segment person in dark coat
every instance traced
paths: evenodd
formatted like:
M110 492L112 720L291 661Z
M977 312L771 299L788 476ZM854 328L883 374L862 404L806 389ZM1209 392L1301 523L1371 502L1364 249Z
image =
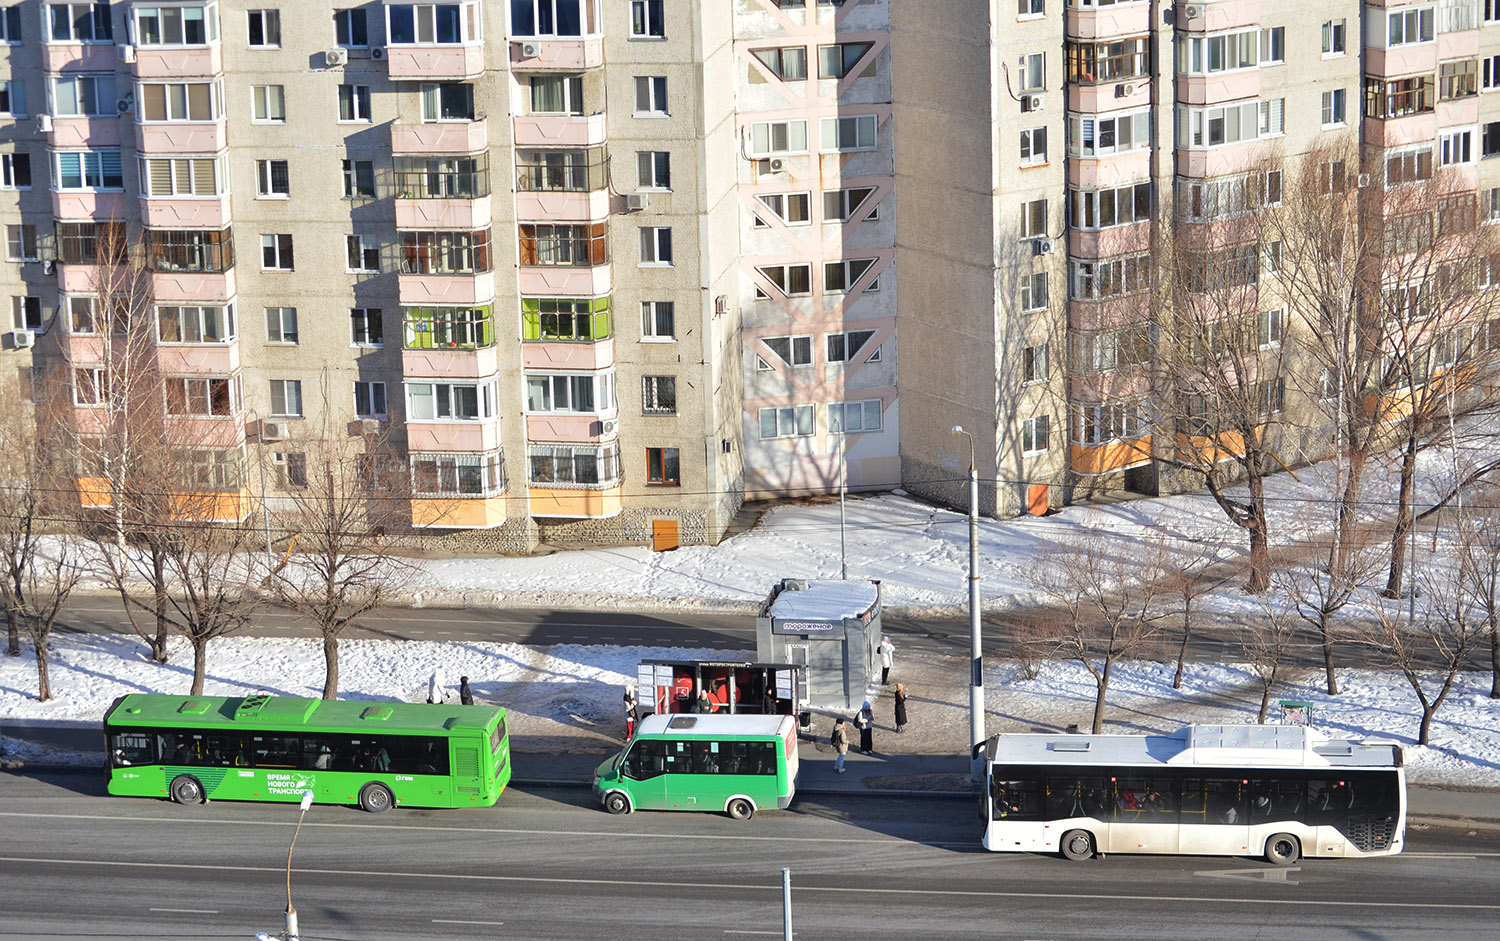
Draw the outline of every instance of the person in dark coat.
M907 696L903 683L897 683L894 701L894 716L897 733L903 733L908 721L906 704Z
M865 754L871 754L873 750L873 712L867 701L856 717L855 723L860 733L860 751Z
M473 705L474 701L467 676L461 676L459 692L460 703L463 705Z

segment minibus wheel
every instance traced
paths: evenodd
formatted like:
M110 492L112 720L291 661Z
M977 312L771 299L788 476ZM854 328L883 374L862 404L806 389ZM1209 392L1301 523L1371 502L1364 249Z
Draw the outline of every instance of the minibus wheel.
M727 803L726 811L731 818L737 820L748 820L753 816L754 808L751 802L744 798L734 798Z
M604 807L609 813L617 815L627 813L630 808L629 801L623 793L616 791L606 795L604 799Z
M1062 855L1067 859L1077 861L1091 859L1094 854L1094 841L1092 836L1088 831L1080 830L1067 831L1060 844Z
M381 813L390 809L394 802L393 796L388 788L381 784L373 783L365 786L361 791L359 797L359 802L362 809L371 813Z
M171 798L179 804L194 804L203 802L203 790L199 780L189 775L178 775L171 783L169 791Z

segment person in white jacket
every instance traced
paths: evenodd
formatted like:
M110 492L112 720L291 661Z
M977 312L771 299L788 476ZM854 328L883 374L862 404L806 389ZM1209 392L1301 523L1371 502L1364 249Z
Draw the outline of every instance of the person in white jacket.
M429 682L428 703L437 704L443 703L446 683L443 671L439 668L434 670Z
M877 652L880 657L882 667L881 684L887 686L890 672L892 667L894 647L888 636L883 636L881 642L877 647Z

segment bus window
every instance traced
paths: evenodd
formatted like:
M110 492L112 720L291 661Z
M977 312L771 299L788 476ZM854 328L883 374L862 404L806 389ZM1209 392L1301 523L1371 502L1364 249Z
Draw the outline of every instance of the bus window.
M415 759L415 773L424 774L448 774L448 756L446 743L431 739L413 740L407 743L410 749L410 757Z
M1113 820L1120 822L1175 823L1177 815L1177 798L1175 780L1169 776L1155 775L1119 775L1113 781Z
M174 733L161 733L157 735L159 752L163 765L192 766L200 763L198 759L192 744L192 737L186 734Z
M1211 777L1203 779L1202 786L1204 800L1203 805L1207 824L1243 824L1247 823L1246 810L1246 781L1238 777Z
M1348 775L1326 777L1311 775L1308 780L1307 793L1307 810L1305 820L1309 825L1344 825L1347 820L1352 798Z
M1046 819L1060 819L1086 816L1107 818L1109 797L1105 788L1105 778L1101 775L1079 775L1067 772L1053 772L1047 776Z
M303 762L302 767L311 770L348 770L349 766L347 745L335 737L307 737L303 739Z
M1399 809L1399 800L1396 794L1396 779L1393 772L1352 772L1348 777L1349 801L1349 813L1357 814L1395 815Z
M248 763L244 748L244 742L238 735L210 734L204 737L207 756L205 763L209 765L247 767Z
M692 761L691 767L693 773L702 774L716 774L721 772L720 751L720 742L695 741L691 743Z
M1251 780L1250 823L1271 820L1302 820L1302 803L1306 785L1301 774L1289 772L1274 778L1259 778Z
M251 757L256 767L279 768L298 768L301 745L299 738L293 736L257 735L251 737Z
M645 780L665 773L665 763L666 743L659 740L638 740L631 747L622 764L621 771L627 777L637 780Z
M991 791L993 819L1035 820L1041 818L1038 796L1038 781L1032 780L995 778L992 782Z
M124 766L150 764L156 763L152 745L151 736L143 732L121 732L113 735L113 747L111 751L111 760L115 766Z
M392 771L390 753L378 739L351 739L354 771L384 772Z

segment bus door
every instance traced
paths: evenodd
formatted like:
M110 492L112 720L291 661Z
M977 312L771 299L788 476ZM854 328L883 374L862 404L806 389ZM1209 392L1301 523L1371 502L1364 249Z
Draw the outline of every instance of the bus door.
M1186 854L1235 855L1248 853L1248 780L1236 774L1214 773L1203 774L1189 773L1182 777L1181 819L1179 851Z
M1110 786L1113 807L1108 842L1108 851L1132 853L1175 853L1179 850L1178 798L1175 776L1149 773L1135 774L1123 773L1111 777Z
M985 845L991 849L1011 849L1033 851L1045 848L1046 830L1043 820L1042 775L1039 768L995 766L991 765L986 816L991 824L986 829Z
M668 809L667 790L666 757L669 743L659 739L647 739L637 738L630 746L621 764L621 782L631 797L633 809L642 810Z
M671 809L690 810L721 810L728 795L722 792L728 779L723 772L724 758L720 742L707 740L684 740L667 742L666 769L667 804Z

